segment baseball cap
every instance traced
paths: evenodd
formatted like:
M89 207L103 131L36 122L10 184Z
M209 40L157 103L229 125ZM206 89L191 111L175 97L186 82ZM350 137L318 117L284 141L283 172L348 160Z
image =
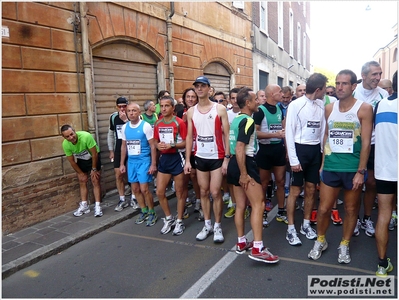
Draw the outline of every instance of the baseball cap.
M197 78L193 84L194 86L197 83L203 83L208 85L209 86L211 85L210 82L207 77L203 76L201 76L197 77Z
M126 104L126 105L128 104L128 100L124 97L120 97L118 98L117 98L116 102L117 106L119 104Z

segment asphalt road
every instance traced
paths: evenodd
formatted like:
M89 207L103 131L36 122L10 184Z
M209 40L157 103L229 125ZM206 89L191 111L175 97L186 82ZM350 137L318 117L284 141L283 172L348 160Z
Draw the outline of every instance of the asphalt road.
M156 209L159 219L155 226L149 227L134 224L134 219L130 219L73 246L63 252L39 262L4 279L2 283L2 298L181 298L303 298L308 296L307 286L308 275L355 276L364 275L373 276L376 270L377 258L375 239L366 236L363 231L351 240L350 248L352 263L343 266L337 262L337 248L341 239L342 227L330 226L327 236L329 247L318 261L308 260L307 255L314 243L301 235L303 245L299 247L290 246L285 239L286 225L273 220L268 228L264 229L264 245L270 248L271 252L280 256L280 262L272 265L250 260L247 255L237 255L234 250L237 237L233 219L223 219L222 226L225 239L224 244L214 244L212 236L200 243L194 238L204 225L196 219L197 213L193 213L185 220L186 230L181 236L163 235L159 232L163 224L160 218L164 216L159 205ZM395 268L391 274L397 276L397 230L391 232L388 254ZM296 213L296 225L298 233L303 214L299 209ZM246 231L251 237L249 218L246 222ZM176 199L171 199L169 204L175 209ZM343 205L338 207L343 217ZM397 298L397 290L392 298ZM373 211L375 221L377 212ZM192 206L188 212L194 212Z

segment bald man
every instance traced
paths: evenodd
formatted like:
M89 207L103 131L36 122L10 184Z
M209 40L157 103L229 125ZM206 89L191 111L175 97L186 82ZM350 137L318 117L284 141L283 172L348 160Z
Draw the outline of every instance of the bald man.
M271 173L274 173L277 190L276 194L278 201L278 212L276 216L276 220L288 224L286 213L284 206L285 194L284 188L285 178L286 152L283 140L285 136L282 111L278 105L282 100L282 91L281 87L275 84L270 84L265 89L266 100L264 104L259 106L259 110L253 116L255 123L257 136L259 143L259 150L256 156L256 162L259 169L260 177L264 196L271 177Z
M300 84L302 85L298 85L296 88L296 92L295 93L296 99L302 97L304 94L305 96L306 90L306 85Z
M381 79L379 83L378 82L378 86L387 91L390 97L393 93L392 84L391 80L387 79Z

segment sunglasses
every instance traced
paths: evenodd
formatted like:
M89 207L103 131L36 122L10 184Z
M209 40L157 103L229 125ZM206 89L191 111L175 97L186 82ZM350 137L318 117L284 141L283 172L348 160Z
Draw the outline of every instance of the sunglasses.
M128 106L126 105L118 105L119 108L126 108Z
M335 94L333 93L335 92L326 92L326 94L331 95Z
M220 99L222 100L218 100L218 103L221 103L225 101L225 99Z

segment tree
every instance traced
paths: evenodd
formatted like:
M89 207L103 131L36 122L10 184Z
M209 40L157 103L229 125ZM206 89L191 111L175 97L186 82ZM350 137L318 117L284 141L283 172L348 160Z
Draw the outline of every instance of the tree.
M320 73L324 75L328 78L327 86L332 85L330 86L335 86L336 73L332 71L327 70L323 68L318 67L314 67L314 72L316 73Z

